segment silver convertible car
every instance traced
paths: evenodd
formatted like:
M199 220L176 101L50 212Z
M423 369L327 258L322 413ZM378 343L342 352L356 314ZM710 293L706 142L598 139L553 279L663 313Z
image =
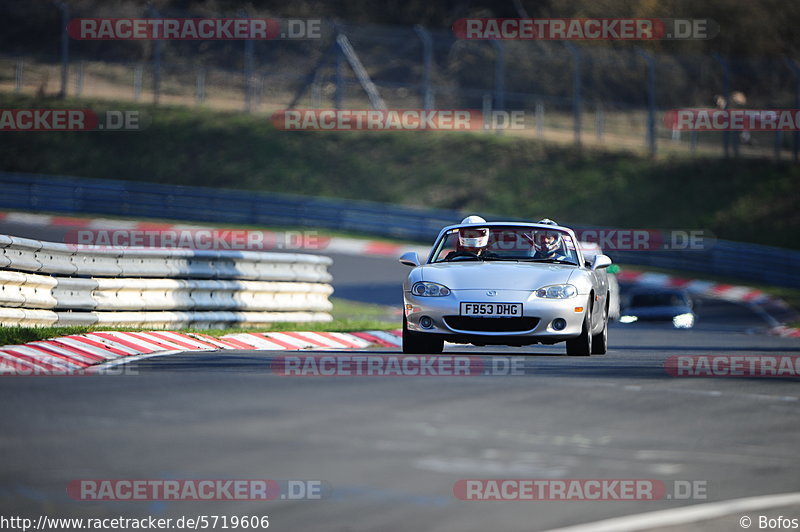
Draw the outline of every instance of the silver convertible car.
M401 263L414 267L404 284L403 352L408 353L442 353L444 342L520 346L539 343L550 344L565 341L567 355L606 354L609 301L609 285L605 268L611 264L611 258L602 254L595 255L590 262L585 260L573 231L548 220L538 223L500 222L489 223L476 216L469 216L460 224L442 229L425 263L421 262L416 252L405 253L400 259Z

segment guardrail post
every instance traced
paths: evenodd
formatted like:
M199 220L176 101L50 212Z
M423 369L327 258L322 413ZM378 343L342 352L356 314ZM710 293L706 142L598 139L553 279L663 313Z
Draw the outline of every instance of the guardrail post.
M82 93L84 77L85 65L85 61L79 61L76 74L75 85L75 96L80 97Z
M430 110L433 108L433 94L431 84L431 76L433 52L431 33L419 24L414 26L414 29L421 41L423 46L423 68L421 92L423 109Z
M602 103L597 103L595 107L596 111L596 137L599 142L602 142L604 133L605 112Z
M789 58L785 58L785 63L795 77L795 101L794 105L796 109L800 108L800 68L796 62ZM798 153L800 150L800 132L796 130L793 133L793 162L798 164Z
M314 81L311 86L311 90L312 108L317 109L321 108L321 87L318 82Z
M15 92L17 93L21 92L23 84L24 68L24 59L17 59L15 67Z
M244 69L243 73L244 81L244 95L245 111L249 113L253 111L254 107L253 100L253 82L254 60L254 42L251 38L244 41ZM249 18L248 12L243 10L239 13L241 18Z
M134 91L134 101L139 101L141 97L143 77L143 66L140 64L135 66L134 71L133 87Z
M724 105L724 109L728 109L730 106L731 91L730 86L730 64L728 60L717 53L713 53L712 56L720 65L723 71L723 97L725 101ZM730 131L727 130L723 131L723 143L724 155L726 158L730 156L731 146L731 140Z
M570 42L566 41L563 43L571 55L573 60L573 107L574 129L574 142L579 148L581 145L582 109L582 95L581 91L582 85L582 54L578 47Z
M344 97L344 52L338 44L338 32L337 34L337 44L334 44L335 52L335 81L334 104L334 109L341 109Z
M68 5L64 2L58 2L57 4L61 12L61 83L59 97L63 99L67 96L68 76L69 54L69 37L67 31L67 26L69 22L70 11Z
M153 76L153 103L157 105L159 102L160 97L161 75L161 40L156 38L153 42L153 56L152 60ZM155 18L159 17L159 11L152 5L148 7L148 16L151 18Z
M540 138L544 136L544 130L545 108L543 103L541 100L537 100L535 104L535 118L536 136Z
M482 100L482 104L483 126L486 130L489 123L490 123L492 111L492 95L488 93L484 93Z
M201 66L197 68L196 75L196 104L199 105L203 104L205 100L205 68Z
M494 108L500 111L505 111L505 66L506 62L505 47L501 41L493 40L491 42L496 51L494 90Z
M643 58L647 65L648 106L647 127L647 139L649 151L652 157L656 156L657 149L656 128L655 124L656 104L656 85L655 60L653 56L644 50L637 49L637 53Z

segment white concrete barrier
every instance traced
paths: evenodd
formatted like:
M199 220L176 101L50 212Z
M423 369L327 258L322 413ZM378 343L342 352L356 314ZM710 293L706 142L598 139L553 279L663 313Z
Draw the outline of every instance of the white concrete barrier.
M42 244L40 241L10 236L11 243L3 248L3 252L9 263L8 268L16 270L35 272L40 270L43 265L36 260L36 252L41 248Z
M57 243L41 242L42 246L34 255L35 260L42 265L39 271L55 274L71 275L77 273L77 268L72 259L76 252L75 246Z
M122 271L118 261L124 251L117 249L96 249L89 252L83 252L79 249L72 257L72 261L76 268L76 273L89 276L109 276L113 277L121 275Z
M57 285L57 279L53 277L41 275L30 274L26 276L26 281L21 287L25 300L24 307L30 309L51 309L56 307L57 302L52 293L53 288Z
M0 325L91 325L141 327L212 327L253 326L281 321L330 321L331 277L327 270L332 261L327 257L290 253L141 248L119 249L51 243L0 235Z
M0 268L8 267L11 263L10 258L5 255L5 248L12 243L11 237L6 235L0 235Z
M23 307L25 303L25 298L23 294L22 287L26 281L26 274L19 272L0 270L0 307L12 308Z
M55 278L48 276L29 274L4 270L0 270L0 307L21 308L55 308L56 300L51 293L57 282Z
M0 307L0 325L5 326L14 326L35 327L50 326L55 325L58 320L58 315L54 312L49 310L10 308Z
M57 278L57 284L52 290L52 294L57 303L56 309L81 310L94 310L97 306L97 302L93 295L99 284L97 280L92 278Z
M121 276L126 277L146 277L161 278L170 277L172 272L168 266L168 262L171 258L170 254L158 249L131 249L123 252L118 259L118 264L121 270Z
M252 327L280 322L322 322L330 320L330 315L323 312L239 312L229 311L207 312L162 312L99 312L87 313L94 315L98 320L92 324L100 326L143 328L215 328ZM60 321L63 313L57 313ZM75 323L74 316L71 322Z

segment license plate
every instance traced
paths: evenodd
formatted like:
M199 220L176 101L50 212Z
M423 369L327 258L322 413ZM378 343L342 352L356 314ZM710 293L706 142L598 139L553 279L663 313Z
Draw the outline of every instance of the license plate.
M521 317L523 309L522 303L482 303L462 302L460 305L460 315L465 316L496 317Z

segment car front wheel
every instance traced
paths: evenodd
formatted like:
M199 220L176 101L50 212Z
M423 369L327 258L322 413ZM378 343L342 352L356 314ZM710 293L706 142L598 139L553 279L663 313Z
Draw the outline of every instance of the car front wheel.
M566 347L567 355L572 356L590 356L592 352L592 343L593 337L591 334L591 308L589 305L586 312L580 336L570 339L566 341Z
M607 304L603 318L603 328L601 332L593 336L592 341L592 348L591 353L594 354L603 355L607 353L608 339L608 306Z
M443 352L444 342L438 335L415 332L408 329L405 315L403 319L402 342L403 353L410 354L439 354Z

